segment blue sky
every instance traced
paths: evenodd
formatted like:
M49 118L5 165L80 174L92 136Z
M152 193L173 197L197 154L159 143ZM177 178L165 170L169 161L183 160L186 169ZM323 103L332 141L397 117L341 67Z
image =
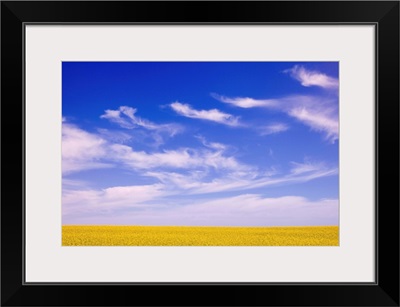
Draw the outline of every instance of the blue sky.
M243 226L316 225L338 225L338 89L338 62L62 62L62 170L63 196L62 200L63 224L156 225L210 225Z

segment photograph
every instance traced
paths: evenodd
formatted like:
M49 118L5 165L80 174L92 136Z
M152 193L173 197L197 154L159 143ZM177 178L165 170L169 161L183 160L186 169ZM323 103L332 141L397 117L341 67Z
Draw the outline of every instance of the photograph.
M2 180L1 187L1 306L400 306L399 281L399 105L399 1L290 1L193 1L189 4L184 1L8 1L1 1L1 76L1 127Z
M62 66L62 192L62 246L339 246L339 62L83 62L63 61Z

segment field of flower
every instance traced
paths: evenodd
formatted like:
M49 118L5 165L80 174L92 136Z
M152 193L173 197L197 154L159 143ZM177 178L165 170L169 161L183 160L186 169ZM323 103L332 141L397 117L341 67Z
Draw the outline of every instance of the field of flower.
M62 226L62 245L65 246L339 246L339 231L338 226L318 226L296 227L228 227L188 226Z

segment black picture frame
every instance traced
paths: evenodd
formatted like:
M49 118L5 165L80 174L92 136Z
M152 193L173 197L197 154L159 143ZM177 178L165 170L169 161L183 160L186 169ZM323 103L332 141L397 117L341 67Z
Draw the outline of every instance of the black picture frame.
M183 306L399 306L399 1L276 1L258 1L252 2L230 1L192 1L188 2L120 1L2 1L1 6L1 200L1 306L8 306ZM373 24L376 30L376 206L376 283L321 283L317 284L259 283L162 283L132 284L126 283L110 284L106 283L90 284L25 284L24 279L24 214L24 145L25 137L23 112L24 108L24 25L28 23L86 23L164 23L184 24L193 23L236 24L240 23L279 24Z

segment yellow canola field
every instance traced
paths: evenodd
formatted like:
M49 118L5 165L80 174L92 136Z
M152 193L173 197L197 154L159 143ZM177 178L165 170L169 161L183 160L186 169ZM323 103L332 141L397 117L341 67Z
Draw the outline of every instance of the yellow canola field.
M62 226L62 245L65 246L339 246L339 230L338 226L273 227L219 227L197 226Z

